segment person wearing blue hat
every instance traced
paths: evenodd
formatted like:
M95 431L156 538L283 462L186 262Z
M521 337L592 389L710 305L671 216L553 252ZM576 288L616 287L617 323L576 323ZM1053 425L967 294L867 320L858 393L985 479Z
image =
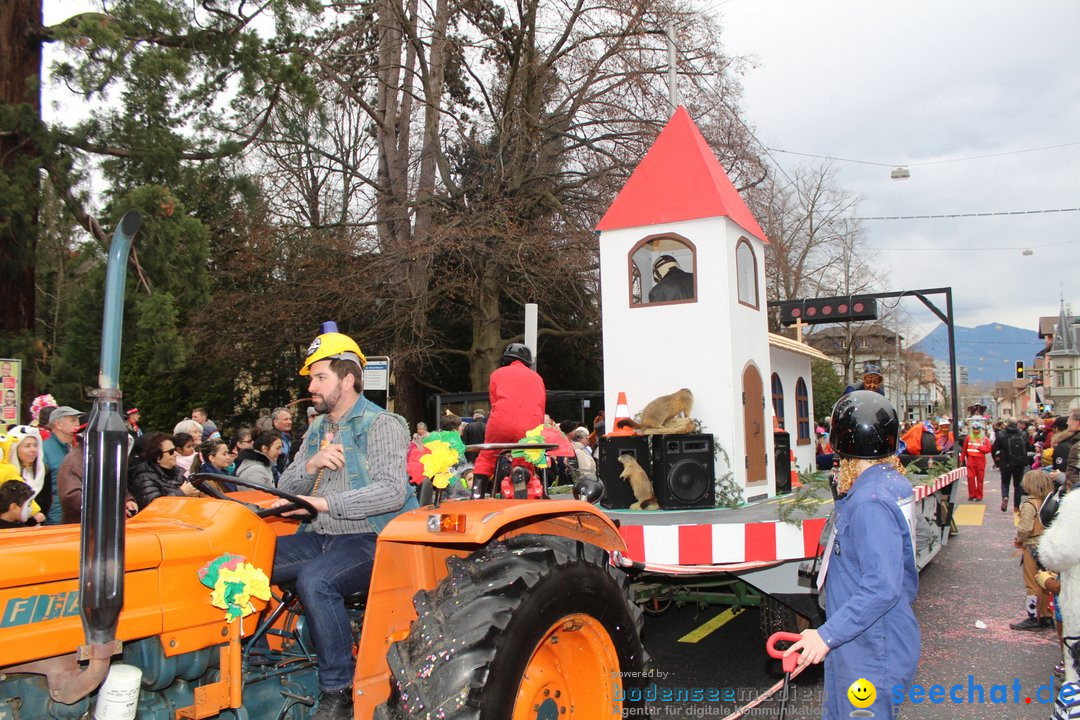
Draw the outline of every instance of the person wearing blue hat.
M845 387L845 393L851 392L857 390L870 390L884 396L882 368L879 363L872 361L868 361L864 363L862 380L856 384Z

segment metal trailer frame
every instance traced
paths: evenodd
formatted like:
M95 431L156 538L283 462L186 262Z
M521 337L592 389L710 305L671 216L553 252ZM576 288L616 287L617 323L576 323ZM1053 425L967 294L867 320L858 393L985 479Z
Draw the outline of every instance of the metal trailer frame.
M951 413L954 423L959 422L959 404L956 367L955 334L952 293L952 287L870 293L858 293L858 297L870 297L876 299L916 297L937 317L945 324L947 331L950 374L950 387ZM943 312L926 296L931 295L945 295L945 311ZM787 301L768 301L768 308L777 308L788 302L798 302L797 299ZM959 465L959 448L955 446L952 452L955 456L955 462Z
M645 568L633 585L634 595L647 614L660 614L673 604L677 607L694 604L702 608L711 605L726 605L736 610L760 606L763 630L797 630L819 625L824 619L815 582L821 546L829 531L828 521L821 525L827 515L831 520L832 502L827 499L811 517L802 519L822 526L817 554L759 563L735 563L700 567L698 573L676 574L650 565L646 557ZM685 511L637 511L604 509L620 526L624 539L639 527L670 538L687 526L718 524L730 527L753 526L759 529L773 522L787 534L795 532L795 525L780 521L776 511L777 497L770 500L732 509L717 508ZM916 552L916 565L920 571L933 560L955 532L952 513L962 481L966 476L966 468L957 468L942 475L932 484L918 483L918 475L912 475L915 498L910 519ZM784 619L782 626L775 625L777 617Z

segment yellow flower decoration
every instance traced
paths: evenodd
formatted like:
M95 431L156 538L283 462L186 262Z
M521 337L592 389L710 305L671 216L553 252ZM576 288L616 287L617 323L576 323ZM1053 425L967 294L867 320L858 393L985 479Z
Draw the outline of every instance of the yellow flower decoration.
M542 449L537 450L525 449L523 453L526 459L531 463L535 465L540 465L545 458L546 450Z
M227 611L227 620L233 620L251 614L255 609L251 602L252 598L268 601L271 596L269 580L264 572L247 562L238 564L235 570L223 567L219 571L217 580L211 594L212 605Z
M424 476L432 478L433 486L441 488L447 487L450 475L449 471L459 462L459 454L449 443L442 441L434 441L424 445L430 451L419 458L424 470ZM440 481L444 484L439 485L436 481Z
M528 462L539 468L546 468L548 465L546 449L533 449L524 448L512 451L511 457L523 458ZM527 432L525 437L518 441L519 443L528 444L544 444L545 440L543 436L544 425L542 424Z

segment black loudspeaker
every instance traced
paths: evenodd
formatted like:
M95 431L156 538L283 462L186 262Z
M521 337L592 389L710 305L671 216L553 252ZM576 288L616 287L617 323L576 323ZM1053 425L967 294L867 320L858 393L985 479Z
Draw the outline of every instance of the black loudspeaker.
M714 458L714 442L712 434L685 434L681 435L653 435L653 471L650 475L653 481L655 494L662 509L708 508L716 506Z
M774 463L776 490L776 494L786 494L792 492L791 477L790 433L784 431L774 431Z
M636 500L631 487L627 481L619 477L623 469L623 465L619 460L619 456L629 454L635 458L648 476L652 477L652 463L649 447L649 436L613 436L599 438L598 447L598 476L604 482L605 490L601 505L610 509L626 509Z

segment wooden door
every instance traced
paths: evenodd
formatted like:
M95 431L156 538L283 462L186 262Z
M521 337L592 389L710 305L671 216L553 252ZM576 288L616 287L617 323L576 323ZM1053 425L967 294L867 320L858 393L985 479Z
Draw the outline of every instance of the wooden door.
M744 371L742 379L742 389L745 455L743 461L746 472L746 481L748 486L763 484L767 482L767 473L764 410L764 398L762 377L755 366L749 365Z

